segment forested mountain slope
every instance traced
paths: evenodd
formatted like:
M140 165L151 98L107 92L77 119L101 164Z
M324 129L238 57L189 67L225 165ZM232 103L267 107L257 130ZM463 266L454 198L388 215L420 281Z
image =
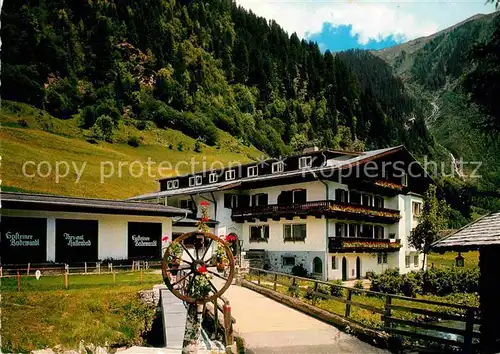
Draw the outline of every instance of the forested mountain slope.
M153 0L100 0L90 1L56 0L37 1L23 0L5 0L2 9L2 98L29 103L63 119L79 114L83 128L93 128L94 137L111 141L109 130L124 120L142 127L148 120L160 127L173 128L213 145L217 141L216 126L271 155L287 154L309 143L330 147L356 149L381 147L403 143L412 151L422 154L426 153L430 142L421 113L414 101L401 91L399 81L390 74L385 78L391 88L380 93L381 83L366 85L366 80L345 63L342 55L334 56L329 52L321 53L317 44L299 39L296 34L287 34L277 23L263 19L226 0L195 1Z

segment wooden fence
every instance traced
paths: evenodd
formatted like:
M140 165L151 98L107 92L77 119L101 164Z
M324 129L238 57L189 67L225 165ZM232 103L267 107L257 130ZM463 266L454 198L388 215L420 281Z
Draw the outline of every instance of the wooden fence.
M427 343L432 342L451 347L459 348L465 353L473 353L479 345L479 333L474 327L480 321L478 308L424 299L382 293L335 284L328 282L254 268L250 268L245 278L255 284L277 292L284 292L297 297L302 293L310 299L313 305L322 305L320 300L333 301L343 304L340 316L358 325L377 330L386 332L395 337L402 337L414 343ZM353 309L361 309L373 314L380 315L378 323L364 323L352 315ZM444 321L451 322L455 326L446 326Z

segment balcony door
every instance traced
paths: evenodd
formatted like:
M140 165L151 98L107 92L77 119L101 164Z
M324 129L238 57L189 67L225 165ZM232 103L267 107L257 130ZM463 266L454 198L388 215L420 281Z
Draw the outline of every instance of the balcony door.
M360 279L361 277L361 261L359 255L356 260L356 279Z

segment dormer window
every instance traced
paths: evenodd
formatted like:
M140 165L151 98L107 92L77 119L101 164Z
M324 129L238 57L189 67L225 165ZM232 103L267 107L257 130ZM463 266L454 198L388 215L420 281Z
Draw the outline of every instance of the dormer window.
M193 177L189 177L189 187L198 186L202 184L202 176L191 176Z
M252 166L247 168L247 176L249 177L253 177L258 175L258 166Z
M311 156L307 156L305 157L301 157L299 160L299 169L311 168L312 166L312 158Z
M225 178L227 181L232 180L234 180L236 177L236 171L233 169L229 170L228 169L225 173Z
M284 163L283 161L279 161L279 162L272 163L271 168L272 166L272 173L280 173L284 171Z
M408 185L408 176L405 172L402 177L402 181L401 182L402 186L407 187Z
M171 181L167 181L167 190L174 189L180 188L179 187L179 180L173 180Z
M216 183L218 180L218 174L214 172L213 172L209 174L209 183Z

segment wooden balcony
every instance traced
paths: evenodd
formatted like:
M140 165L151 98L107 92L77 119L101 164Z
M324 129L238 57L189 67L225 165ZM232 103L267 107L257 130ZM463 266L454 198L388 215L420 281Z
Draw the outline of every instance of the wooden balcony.
M265 220L269 218L276 220L283 218L292 218L296 216L303 218L310 216L320 217L323 215L328 218L333 218L349 220L356 220L383 223L396 223L400 218L400 214L399 210L360 205L333 201L331 200L318 201L306 202L297 204L281 205L276 204L238 208L232 209L232 217L233 221L238 222L251 221L256 219Z
M328 247L330 253L339 252L392 252L397 251L401 247L400 240L393 240L392 243L390 239L381 239L357 237L330 237Z

